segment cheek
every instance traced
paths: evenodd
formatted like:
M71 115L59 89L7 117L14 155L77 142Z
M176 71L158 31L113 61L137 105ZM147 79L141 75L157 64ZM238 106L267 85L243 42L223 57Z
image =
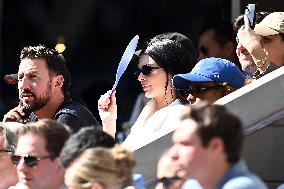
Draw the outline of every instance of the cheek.
M152 86L156 88L154 89L162 90L164 92L167 80L166 74L159 73L155 72L153 72L153 74L151 78L149 78L149 82L150 81Z
M217 90L219 91L210 90L212 91L209 91L205 93L202 95L201 95L200 99L202 100L206 100L210 102L216 101L217 100L223 96L222 93L223 95L222 91Z
M275 51L275 47L277 47L277 45L275 45L272 43L265 43L264 45L263 43L263 48L267 51L269 55L271 55L276 54L274 53L278 51Z
M32 82L31 85L32 87L37 88L39 87L37 86L39 86L37 82Z
M2 169L6 169L10 167L15 167L12 163L8 155L4 155L1 157L0 155L0 162L1 160L0 168ZM0 170L0 172L2 171L4 170Z
M191 147L186 148L188 149L182 149L180 152L180 160L182 164L187 165L191 164L191 163L194 159L196 151L195 148Z
M278 59L277 52L278 51L273 50L270 46L266 46L264 47L267 52L268 55L270 60L273 62L275 62L276 61L277 63L277 57Z

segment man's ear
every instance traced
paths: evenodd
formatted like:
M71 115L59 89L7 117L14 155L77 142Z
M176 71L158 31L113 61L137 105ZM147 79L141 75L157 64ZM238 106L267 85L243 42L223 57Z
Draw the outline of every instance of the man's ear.
M224 151L225 149L223 140L219 137L216 137L212 138L208 146L209 148L212 152L219 151L217 152L221 151Z
M60 75L56 76L55 80L56 78L55 83L55 87L59 87L62 88L64 81L64 77L61 75Z
M53 160L54 162L55 164L56 162L56 166L57 172L63 175L65 170L63 166L62 166L60 162L59 157L57 157Z

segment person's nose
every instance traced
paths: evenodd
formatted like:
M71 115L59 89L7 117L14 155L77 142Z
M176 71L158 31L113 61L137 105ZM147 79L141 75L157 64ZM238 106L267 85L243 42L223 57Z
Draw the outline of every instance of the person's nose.
M141 71L138 76L137 80L141 82L145 80L145 76Z
M196 101L196 96L192 94L189 94L187 98L187 102L188 100L190 104L194 104Z
M29 168L25 163L23 158L20 159L22 160L20 160L18 165L17 166L17 171L22 172L26 172L28 169Z
M170 157L172 158L170 159L177 160L178 158L178 148L177 150L176 146L174 146L170 148L169 152L168 152Z
M237 56L240 56L241 51L245 49L241 44L242 43L238 43L236 48L236 52Z

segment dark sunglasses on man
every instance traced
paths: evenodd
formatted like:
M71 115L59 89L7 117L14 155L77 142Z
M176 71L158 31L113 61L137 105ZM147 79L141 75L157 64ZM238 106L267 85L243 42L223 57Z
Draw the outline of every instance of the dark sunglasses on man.
M174 177L164 177L157 179L157 183L162 183L163 187L166 189L170 187L173 183L179 180L184 180L183 178L176 176L172 176Z
M45 159L51 158L53 156L43 156L45 157L35 156L26 155L24 156L12 155L11 158L12 163L16 166L17 166L22 158L24 159L24 163L29 167L31 168L37 165L38 163L38 161Z
M224 87L223 85L216 85L214 86L190 86L186 89L176 89L177 93L182 96L182 97L187 98L189 94L193 94L197 95L203 92L210 90L216 89L220 89Z
M137 68L137 70L134 74L138 77L140 74L141 73L144 75L149 75L153 69L158 69L162 67L154 67L147 65L143 65L141 69L139 68Z
M12 150L8 149L0 149L0 153L12 153Z

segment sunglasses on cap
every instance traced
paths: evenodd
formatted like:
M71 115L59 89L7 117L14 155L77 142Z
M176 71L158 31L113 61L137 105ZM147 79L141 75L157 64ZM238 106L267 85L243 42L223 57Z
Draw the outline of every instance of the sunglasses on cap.
M134 74L138 77L140 74L141 73L144 75L149 75L153 69L158 69L162 67L154 67L147 65L143 65L141 69L139 68L137 68L137 70Z
M45 159L51 158L53 156L46 156L42 157L38 156L33 156L27 155L23 156L13 155L12 157L11 155L11 160L14 165L17 166L22 158L24 159L24 163L29 167L31 168L37 165L38 163L38 161Z
M224 87L223 85L217 85L213 86L189 86L189 88L187 89L176 89L178 94L182 96L183 97L188 98L186 97L190 94L196 94L196 95L206 91L216 89L220 89Z
M159 179L157 179L157 183L162 183L163 187L165 188L169 188L174 182L179 180L183 180L183 178L176 176L172 176L174 177L163 177Z

